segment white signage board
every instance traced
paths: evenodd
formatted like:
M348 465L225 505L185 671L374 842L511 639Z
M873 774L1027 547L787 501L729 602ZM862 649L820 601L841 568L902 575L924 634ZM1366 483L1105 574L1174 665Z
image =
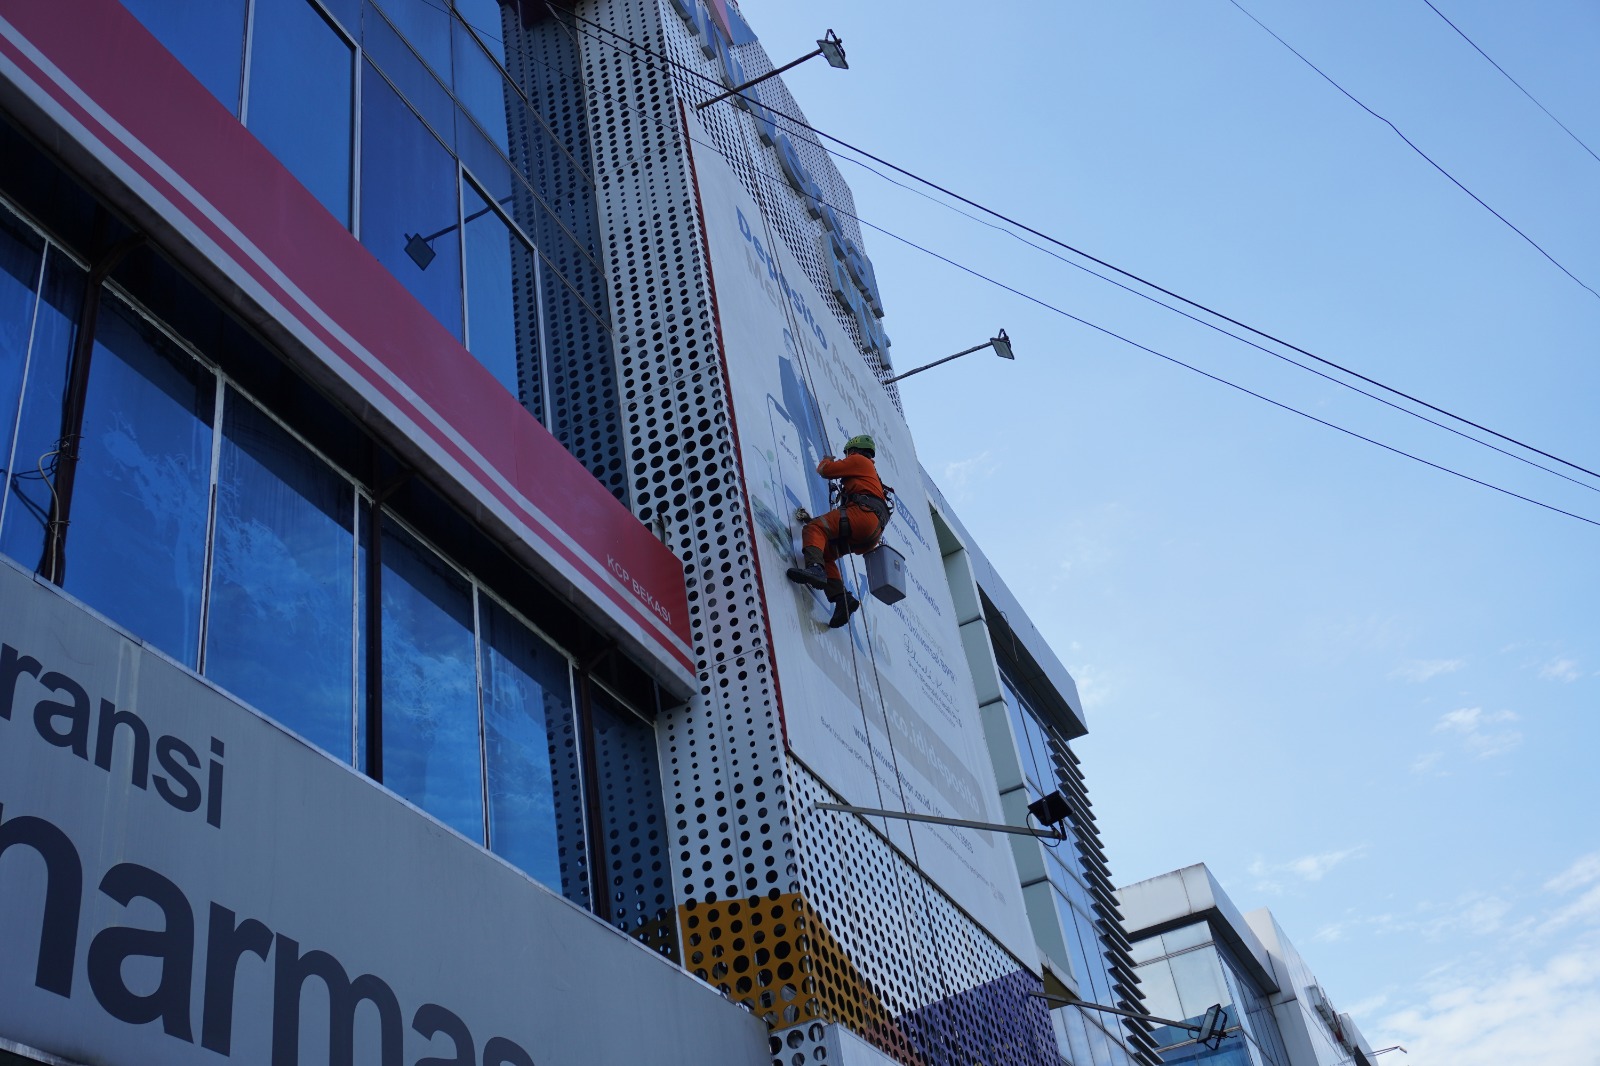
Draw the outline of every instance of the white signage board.
M280 1066L593 1066L597 1063L765 1063L768 1043L760 1022L681 970L114 628L52 588L0 559L0 1037L76 1062L142 1066L213 1066L226 1061Z
M825 303L719 154L707 147L713 140L691 115L695 166L744 475L756 531L758 567L767 605L789 749L850 804L987 822L1003 821L970 675L908 425ZM788 582L784 571L798 560L801 507L815 516L829 510L828 484L814 471L817 461L860 432L874 437L878 471L884 484L904 491L883 539L905 557L907 597L891 606L869 596L861 557L840 559L846 582L865 604L847 629L828 629L832 609L819 592ZM1023 961L1036 958L1009 843L1001 834L882 819L891 837L947 893ZM789 196L785 186L770 195Z

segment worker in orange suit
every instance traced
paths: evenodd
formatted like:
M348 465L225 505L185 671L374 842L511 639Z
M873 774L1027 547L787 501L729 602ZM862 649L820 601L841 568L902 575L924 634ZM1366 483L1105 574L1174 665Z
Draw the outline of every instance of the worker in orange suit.
M876 472L874 439L866 435L857 435L845 442L843 458L824 457L817 465L817 473L828 480L840 480L839 507L809 521L802 530L803 564L787 570L789 580L821 590L835 606L829 624L831 628L843 627L860 604L858 599L845 590L836 561L842 553L864 554L876 547L891 513L886 492Z

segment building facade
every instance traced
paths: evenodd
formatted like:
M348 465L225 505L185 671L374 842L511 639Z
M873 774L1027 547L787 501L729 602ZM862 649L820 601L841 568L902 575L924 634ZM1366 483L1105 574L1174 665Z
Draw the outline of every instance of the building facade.
M0 1050L40 1062L536 1062L1153 1063L1148 1029L1047 1010L1044 990L1137 1008L1138 994L1071 739L1085 728L1071 681L920 468L893 386L884 308L846 186L780 80L704 110L694 106L773 65L735 6L697 0L214 0L0 0L0 580L0 942L29 945L0 969ZM844 631L826 629L827 605L782 577L797 548L796 512L829 506L814 463L858 431L876 436L884 480L900 489L886 541L904 559L905 599L872 599L859 559L849 578L867 605ZM1070 800L1069 836L1055 849L972 829L823 809L819 803L986 822L1019 821L1029 798L1060 788Z
M1312 972L1266 908L1242 915L1202 863L1121 888L1118 895L1149 1014L1195 1025L1213 1003L1228 1010L1229 1025L1224 1040L1213 1049L1196 1044L1191 1033L1175 1026L1160 1026L1154 1030L1165 1063L1205 1062L1222 1066L1372 1066L1377 1057L1348 1014L1335 1011Z

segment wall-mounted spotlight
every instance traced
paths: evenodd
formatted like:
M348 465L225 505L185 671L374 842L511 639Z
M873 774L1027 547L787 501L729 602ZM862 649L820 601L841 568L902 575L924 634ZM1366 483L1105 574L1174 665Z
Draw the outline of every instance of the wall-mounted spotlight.
M1068 801L1060 790L1055 790L1031 802L1027 807L1028 813L1044 827L1055 827L1067 820L1071 813Z
M778 75L813 58L824 56L831 67L839 69L848 69L842 40L829 28L824 38L817 41L818 48L801 57L771 71L741 84L696 105L696 110L701 110L730 97L740 94L749 88Z
M431 246L431 240L439 234L424 238L421 234L407 234L405 249L408 256L415 262L419 269L426 270L431 263L436 258L437 253Z
M1010 340L1005 330L1001 329L996 336L983 343L893 376L883 379L885 385L905 379L913 375L971 353L992 347L999 357L1009 360L1015 359Z

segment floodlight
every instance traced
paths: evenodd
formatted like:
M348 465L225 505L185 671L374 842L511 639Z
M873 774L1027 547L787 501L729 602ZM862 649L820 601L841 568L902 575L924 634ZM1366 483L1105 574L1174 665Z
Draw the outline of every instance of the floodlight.
M990 343L999 357L1009 360L1016 359L1011 348L1009 338L1005 331L1002 327L997 337L991 338Z
M1041 825L1048 827L1057 825L1066 820L1070 814L1069 803L1060 790L1055 790L1030 803L1027 808L1030 815L1039 821Z
M882 384L890 384L904 379L913 375L963 356L988 348L993 348L996 354L1002 358L1009 360L1015 359L1010 340L1003 327L996 336L983 343L904 372L882 379Z
M825 38L817 41L820 51L832 67L840 69L848 69L842 40L830 29L826 31Z
M429 238L425 238L419 234L408 234L405 250L409 257L415 262L419 269L426 270L437 254L429 242Z
M1228 1022L1228 1012L1219 1004L1215 1004L1208 1008L1195 1034L1195 1042L1214 1050L1218 1047L1225 1034Z
M697 110L702 110L730 97L742 95L746 90L818 56L824 56L831 66L838 69L848 69L842 41L830 28L823 39L817 40L818 48L800 57L757 77L744 82L695 105Z

